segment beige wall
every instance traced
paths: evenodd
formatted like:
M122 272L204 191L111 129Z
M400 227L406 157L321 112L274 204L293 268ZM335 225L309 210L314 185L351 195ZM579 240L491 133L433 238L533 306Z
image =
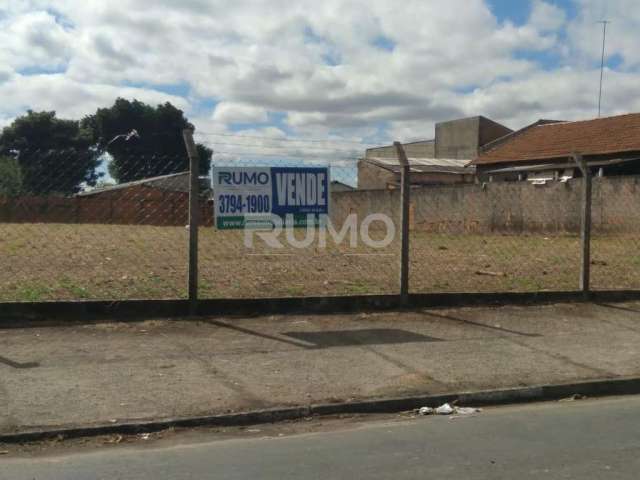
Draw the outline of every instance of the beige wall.
M374 189L386 189L396 184L399 184L399 174L394 173L386 169L367 162L359 161L358 166L358 183L357 188L365 190ZM473 174L464 175L441 172L413 172L411 175L411 181L413 185L432 185L449 184L472 183L476 180Z
M435 145L433 140L423 141L403 144L403 147L407 156L417 158L435 158ZM396 150L394 146L384 146L368 149L367 148L365 156L368 158L397 158Z
M436 158L448 158L471 159L476 158L478 153L479 147L489 142L502 137L512 131L508 128L485 117L479 116L437 123L435 129L435 152Z
M466 118L438 123L435 127L435 133L436 141L435 152L437 158L448 158L469 159L477 157L479 137L479 117Z
M580 208L581 180L577 179L564 183L553 182L543 186L536 186L524 182L477 185L435 186L411 189L412 228L434 232L455 234L474 233L578 233L580 224ZM616 233L640 232L640 176L594 178L593 188L593 207L592 216L594 231ZM332 220L339 223L351 212L363 217L370 213L385 213L397 220L399 201L399 191L357 191L332 194Z
M395 174L392 172L386 169L361 160L362 161L358 161L358 178L357 189L386 189L389 184L395 182Z

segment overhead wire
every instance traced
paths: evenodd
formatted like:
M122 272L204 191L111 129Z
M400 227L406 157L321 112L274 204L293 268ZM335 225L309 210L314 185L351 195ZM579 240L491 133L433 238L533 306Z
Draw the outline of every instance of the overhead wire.
M277 149L291 149L295 148L299 150L313 150L326 151L346 153L351 153L357 150L356 148L348 149L341 149L321 147L307 146L292 146L272 145L250 144L241 143L225 142L217 142L205 141L204 144L214 146L212 145L231 146L252 147L256 148Z
M196 133L200 135L211 136L260 139L284 142L316 143L350 144L364 146L373 146L376 144L367 143L359 141L355 141L331 139L308 138L272 137L267 136L226 133L208 132L203 132L197 131Z

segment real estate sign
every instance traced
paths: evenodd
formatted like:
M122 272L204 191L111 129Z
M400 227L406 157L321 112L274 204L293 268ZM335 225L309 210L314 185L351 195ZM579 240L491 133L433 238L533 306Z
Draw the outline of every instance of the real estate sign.
M291 225L297 227L306 226L311 222L318 224L323 216L329 215L329 169L313 167L266 167L262 168L240 167L213 167L214 212L216 229L270 228L279 220L283 226Z

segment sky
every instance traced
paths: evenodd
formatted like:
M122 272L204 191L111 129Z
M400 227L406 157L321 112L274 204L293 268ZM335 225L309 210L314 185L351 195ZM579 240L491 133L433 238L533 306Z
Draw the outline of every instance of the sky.
M322 0L158 0L150 3L137 0L0 0L0 128L28 110L55 110L62 118L80 118L110 104L119 96L155 104L168 101L181 108L196 127L197 140L210 144L220 158L238 158L258 152L283 155L350 157L368 145L433 138L435 122L481 114L516 129L542 118L570 120L596 117L602 33L598 20L609 19L604 81L603 116L640 110L640 5L637 0Z

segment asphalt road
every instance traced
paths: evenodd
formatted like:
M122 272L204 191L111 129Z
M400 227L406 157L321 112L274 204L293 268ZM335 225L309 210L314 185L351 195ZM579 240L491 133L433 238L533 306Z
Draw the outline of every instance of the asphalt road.
M40 456L29 458L0 458L0 479L110 479L350 479L497 479L543 478L548 479L636 479L640 470L640 397L623 398L528 405L488 409L476 416L452 419L447 417L426 417L405 421L378 421L345 429L272 438L251 438L208 441L185 444L185 440L177 436L170 445L142 447L136 446L79 452L52 457Z

